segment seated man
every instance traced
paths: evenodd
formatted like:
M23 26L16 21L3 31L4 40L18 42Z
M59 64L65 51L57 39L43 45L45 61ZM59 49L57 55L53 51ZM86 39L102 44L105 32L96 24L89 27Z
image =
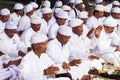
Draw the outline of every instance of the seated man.
M20 78L26 80L46 80L47 78L48 77L53 74L54 75L58 70L59 72L59 67L55 66L54 63L48 56L45 52L46 52L46 47L48 40L48 38L43 34L37 33L33 35L31 39L32 47L33 50L28 53L23 59L21 63L21 68L20 72L21 72Z

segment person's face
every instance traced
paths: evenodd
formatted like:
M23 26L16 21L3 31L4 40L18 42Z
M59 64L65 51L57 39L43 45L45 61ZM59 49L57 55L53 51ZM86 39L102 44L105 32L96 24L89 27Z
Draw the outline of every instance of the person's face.
M59 18L58 17L57 22L59 25L64 25L67 19L63 18Z
M20 9L19 11L19 15L22 16L24 11L22 10L24 9Z
M52 13L46 13L48 14L43 14L43 18L47 21L49 21L52 17Z
M108 12L104 12L104 16L108 17L109 15L110 17L110 13Z
M44 41L39 43L33 44L33 50L35 50L42 53L46 52L47 44L48 40Z
M87 18L82 18L80 19L84 22L82 23L85 24L87 23Z
M70 38L70 36L63 35L58 33L57 38L62 45L66 44L69 40Z
M72 9L74 5L74 3L69 3L69 5Z
M26 14L29 16L33 15L34 11L34 9L29 12Z
M112 17L116 19L119 19L120 17L120 13L112 13Z
M5 32L9 38L11 38L15 35L13 34L17 34L17 30L15 29L5 29Z
M104 26L104 28L105 32L109 34L113 32L114 31L114 27L112 27Z
M72 28L72 30L76 35L80 36L83 32L83 25L79 25L79 26Z
M103 11L97 11L97 14L98 18L102 17L104 13Z
M31 24L31 28L36 32L40 30L41 24Z
M7 22L9 19L10 15L1 15L1 19L3 22Z
M75 5L78 10L81 11L82 11L82 4L84 3L80 3Z

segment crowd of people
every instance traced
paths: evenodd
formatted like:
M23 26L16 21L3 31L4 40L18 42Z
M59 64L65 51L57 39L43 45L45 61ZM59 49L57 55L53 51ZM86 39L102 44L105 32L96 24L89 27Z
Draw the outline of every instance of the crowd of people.
M51 4L49 0L44 0L39 8L38 4L35 2L31 2L28 4L24 5L20 3L16 3L13 8L14 12L10 13L9 8L4 8L0 10L0 80L91 80L88 72L95 69L99 70L103 68L103 64L110 64L114 66L114 68L120 70L120 1L114 0L109 4L106 3L104 6L104 0L95 0L95 7L91 10L87 11L84 4L82 0L69 0L68 5L63 5L62 1L59 0L55 2L54 6L51 10ZM94 80L102 80L104 79L97 78Z

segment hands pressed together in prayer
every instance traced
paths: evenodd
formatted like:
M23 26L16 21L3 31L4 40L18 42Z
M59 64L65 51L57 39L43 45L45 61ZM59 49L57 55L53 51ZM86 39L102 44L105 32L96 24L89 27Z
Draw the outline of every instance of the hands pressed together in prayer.
M52 65L51 66L44 70L44 74L47 75L55 74L57 70L58 72L59 70L59 68Z

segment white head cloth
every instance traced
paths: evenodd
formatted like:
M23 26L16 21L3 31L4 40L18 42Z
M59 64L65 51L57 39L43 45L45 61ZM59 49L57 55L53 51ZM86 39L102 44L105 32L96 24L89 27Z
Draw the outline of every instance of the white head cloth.
M39 33L35 33L31 38L31 43L33 44L43 42L47 40L48 40L47 36L43 34Z
M46 7L50 7L51 5L50 1L48 0L46 0L42 2L42 6Z
M95 6L95 10L100 11L104 11L105 7L103 5L99 5L99 4Z
M67 5L63 5L62 8L64 10L69 10L70 12L71 8Z
M41 17L37 16L38 15L34 15L30 17L30 22L33 24L41 24Z
M34 8L38 8L38 4L35 2L30 2L30 3Z
M105 6L105 10L103 11L110 13L111 11L111 7L107 6Z
M9 9L5 8L4 8L0 10L0 14L3 15L10 15L10 13Z
M61 26L60 27L58 30L58 33L62 35L71 36L72 34L72 29L69 27L65 25Z
M78 14L78 18L88 18L88 12L87 11L83 11Z
M27 13L33 10L33 6L31 4L27 4L24 8L25 13Z
M24 8L23 4L19 3L16 3L14 6L15 11L16 10L19 10Z
M52 9L48 7L43 8L41 10L42 14L52 13Z
M75 3L75 0L69 0L69 3Z
M56 14L57 17L60 18L67 19L68 17L68 13L62 10L57 13Z
M74 19L70 20L69 25L69 26L73 28L74 27L76 27L84 23L83 22L83 21L79 19L75 18L77 19Z
M118 1L113 1L113 5L118 5L119 7L120 3L119 1Z
M112 11L110 12L116 13L120 13L120 8L116 7L112 8Z
M103 0L95 0L96 5L97 4L103 2Z
M105 26L112 27L116 27L117 25L117 23L115 19L111 17L109 17L104 21L103 25Z
M83 1L81 0L76 0L75 2L75 6L77 4L83 3Z
M6 23L5 28L8 29L17 29L17 27L14 21L10 20Z
M58 0L60 1L56 1L55 3L55 7L62 7L63 4L62 1Z

